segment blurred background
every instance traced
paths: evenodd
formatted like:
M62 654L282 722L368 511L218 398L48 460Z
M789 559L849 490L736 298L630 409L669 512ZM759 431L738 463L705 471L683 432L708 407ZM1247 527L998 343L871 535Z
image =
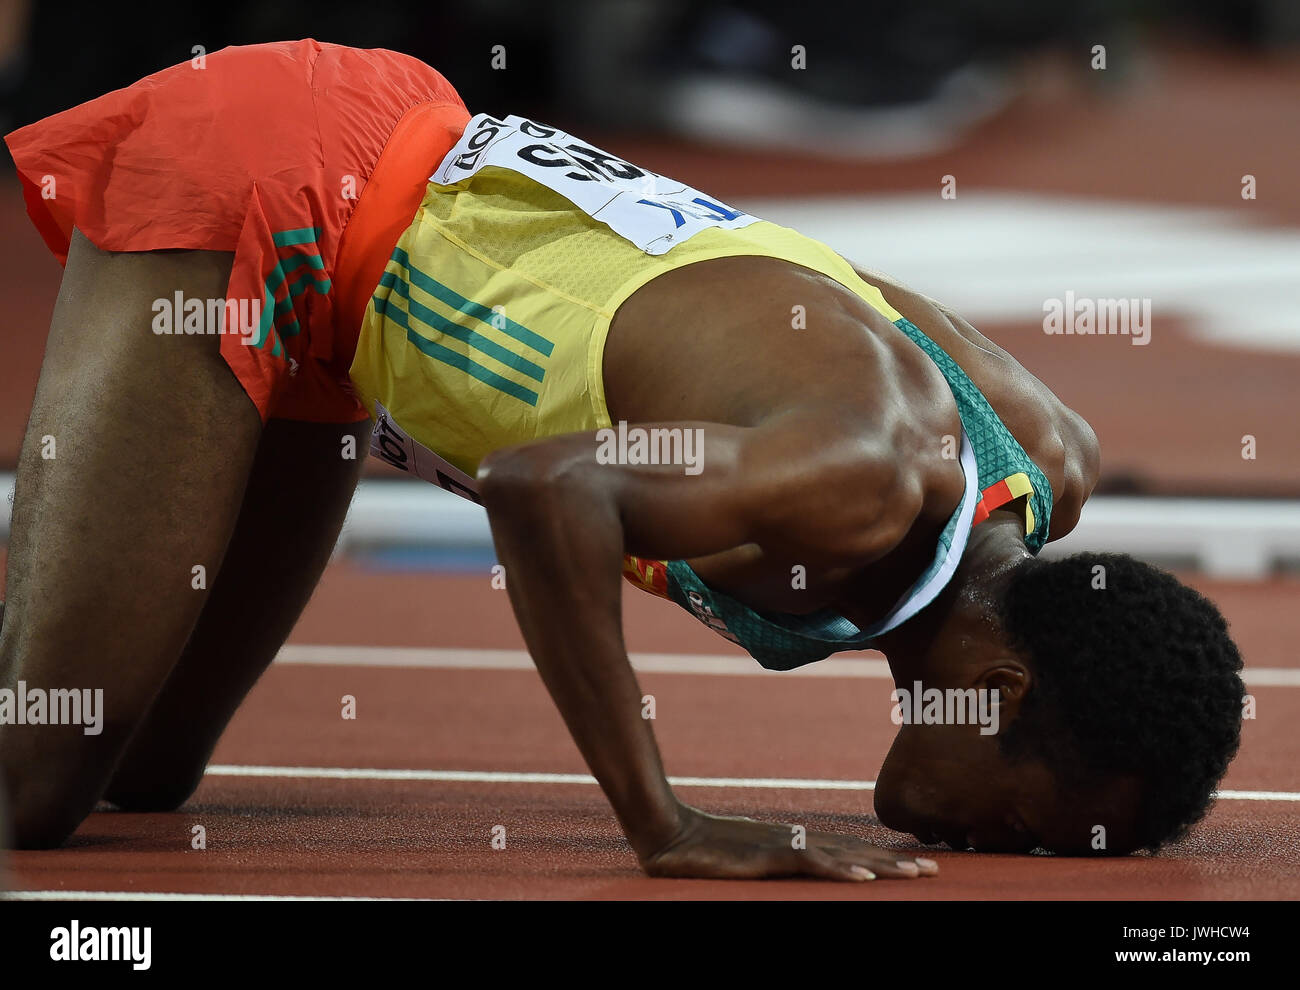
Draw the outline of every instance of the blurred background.
M468 0L447 4L368 0L363 18L352 4L314 4L309 24L317 40L402 50L441 69L474 112L529 114L771 220L798 228L952 306L1015 355L1094 425L1103 445L1103 481L1071 547L1092 544L1129 550L1215 578L1263 580L1294 571L1300 548L1295 496L1300 495L1300 306L1300 195L1300 5L1290 0L1098 0L1053 4L1000 0L910 0L903 4L700 0ZM239 1L198 8L147 0L119 9L2 1L0 5L0 120L8 131L207 50L301 36L305 25L296 7ZM373 459L323 596L339 581L345 599L373 580L480 580L493 559L485 522L474 506L396 484ZM0 295L7 311L0 344L0 476L9 488L61 271L26 219L12 167L0 181ZM1129 336L1054 336L1043 331L1044 304L1066 295L1151 301L1150 342L1138 347ZM311 636L366 642L374 636L313 605L307 615L329 620ZM682 647L727 647L695 629L682 629ZM397 636L427 643L426 629Z

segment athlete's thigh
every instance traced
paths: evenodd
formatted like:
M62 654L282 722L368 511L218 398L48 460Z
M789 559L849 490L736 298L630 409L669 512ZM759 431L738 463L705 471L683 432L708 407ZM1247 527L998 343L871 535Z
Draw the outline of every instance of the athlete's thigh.
M232 256L216 252L175 251L119 254L99 251L75 231L18 468L7 568L6 602L0 638L0 687L103 691L99 726L0 723L0 771L7 782L17 844L50 844L60 841L97 801L124 746L177 660L208 595L193 581L196 566L217 573L236 519L261 430L260 416L219 354L219 336L156 335L152 329L156 299L223 297Z
M184 653L130 744L104 797L124 808L144 811L180 805L196 787L215 744L233 713L284 642L311 595L334 547L358 479L361 460L368 448L369 420L348 424L318 424L272 419L266 426L237 523L224 562Z

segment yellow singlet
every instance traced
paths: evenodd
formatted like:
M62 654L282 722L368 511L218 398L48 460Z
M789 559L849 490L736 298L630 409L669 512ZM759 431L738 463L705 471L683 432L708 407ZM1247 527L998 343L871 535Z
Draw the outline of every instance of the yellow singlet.
M738 254L782 258L826 275L851 289L893 322L901 316L833 250L795 231L760 219L740 229L705 228L662 255L650 255L537 180L505 168L488 166L455 185L430 183L417 214L400 239L367 308L350 376L365 406L374 414L377 400L403 432L472 477L481 459L494 449L557 434L610 427L602 380L603 349L612 316L629 295L662 273L700 261Z

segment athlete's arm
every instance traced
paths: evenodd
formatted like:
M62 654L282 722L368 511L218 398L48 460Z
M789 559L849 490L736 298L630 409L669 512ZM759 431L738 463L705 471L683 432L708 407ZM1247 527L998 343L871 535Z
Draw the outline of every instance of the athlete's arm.
M573 434L494 452L480 466L478 477L513 606L531 655L587 763L605 791L644 869L655 875L752 877L801 874L848 880L865 878L855 866L882 876L910 876L922 870L909 860L848 837L809 834L806 849L795 849L790 827L709 816L679 803L669 787L621 633L621 571L624 552L672 559L706 555L751 542L803 548L810 559L871 561L887 552L906 532L921 506L920 483L902 473L884 441L828 441L844 429L826 416L792 414L769 426L742 428L709 423L640 424L642 428L703 430L703 470L687 475L682 465L642 466L598 463L596 433Z

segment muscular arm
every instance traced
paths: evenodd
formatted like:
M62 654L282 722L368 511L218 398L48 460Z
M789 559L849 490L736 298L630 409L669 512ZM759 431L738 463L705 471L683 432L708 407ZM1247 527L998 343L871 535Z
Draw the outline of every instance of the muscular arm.
M704 437L703 470L688 476L680 465L640 466L597 464L595 434L574 434L495 452L483 461L478 475L499 558L506 565L509 594L531 655L587 763L607 795L637 855L646 867L708 819L715 832L726 819L711 819L677 803L667 783L649 722L641 717L641 693L627 657L621 626L621 568L624 551L673 559L708 554L750 542L796 544L825 559L854 558L867 562L885 553L905 533L920 506L920 489L900 473L884 445L863 441L816 442L844 432L828 415L789 415L770 425L747 429L710 423L641 424L645 428L701 429ZM812 856L789 849L788 829L745 822L752 829L778 829L769 850L749 834L723 873L695 859L672 867L686 875L764 875L802 873L848 879L854 863L888 875L915 875L917 868L895 870L897 857L871 849L840 860L810 846ZM862 498L843 499L844 485L864 494Z
M1059 539L1075 528L1083 505L1096 485L1100 467L1100 451L1095 433L1083 417L1063 403L1043 382L1029 372L1007 351L983 335L965 319L941 303L903 286L884 274L854 266L859 277L880 289L887 302L919 327L957 361L985 395L1008 428L1053 483L1054 504L1050 540Z

